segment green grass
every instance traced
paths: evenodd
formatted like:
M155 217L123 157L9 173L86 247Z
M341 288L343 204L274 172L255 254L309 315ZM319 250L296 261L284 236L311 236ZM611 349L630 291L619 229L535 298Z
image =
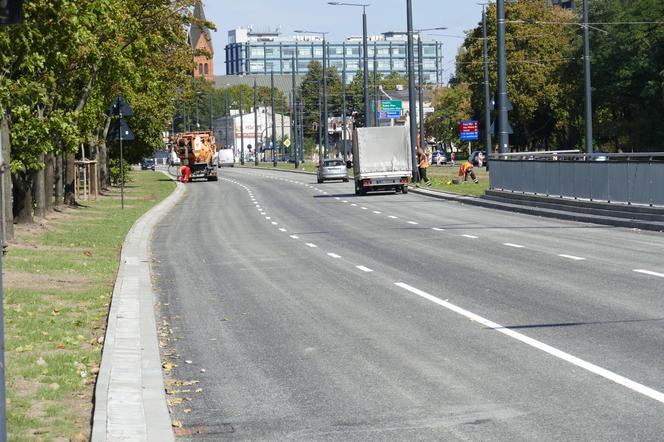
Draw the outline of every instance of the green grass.
M101 356L102 341L122 244L129 229L139 217L173 191L175 185L159 172L132 172L133 184L125 190L125 210L120 209L119 191L115 190L96 201L82 203L85 207L67 210L63 216L53 216L44 232L19 234L19 242L10 246L8 254L4 260L4 269L10 277L5 289L5 335L9 441L87 440L90 430L93 387Z
M305 162L304 164L300 163L298 171L309 172L317 172L317 163ZM287 170L296 170L294 163L278 162L276 168L276 169ZM272 162L259 162L258 168L275 169ZM244 167L256 167L253 162L246 162Z

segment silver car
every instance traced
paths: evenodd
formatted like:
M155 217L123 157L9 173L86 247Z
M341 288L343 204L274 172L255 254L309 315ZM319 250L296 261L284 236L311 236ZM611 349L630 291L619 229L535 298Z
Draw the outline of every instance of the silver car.
M345 182L349 181L346 164L343 160L339 159L324 159L322 164L319 168L318 175L318 183L322 183L326 180L333 180L340 179Z

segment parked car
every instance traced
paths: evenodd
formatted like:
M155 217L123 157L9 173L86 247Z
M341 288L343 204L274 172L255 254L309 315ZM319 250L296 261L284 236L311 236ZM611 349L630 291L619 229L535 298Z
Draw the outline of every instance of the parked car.
M153 158L147 158L149 159L144 159L141 164L141 170L150 170L154 171L155 169L155 162Z
M341 159L325 159L320 167L318 175L318 183L321 183L327 180L340 179L344 182L349 182L348 174L348 170L345 161Z
M431 164L434 165L447 164L447 158L446 154L442 151L434 151L432 154Z

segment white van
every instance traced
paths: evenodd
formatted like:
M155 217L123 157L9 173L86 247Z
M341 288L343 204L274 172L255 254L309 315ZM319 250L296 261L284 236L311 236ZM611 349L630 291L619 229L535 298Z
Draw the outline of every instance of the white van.
M225 167L234 167L235 162L233 149L220 149L218 155L218 168Z

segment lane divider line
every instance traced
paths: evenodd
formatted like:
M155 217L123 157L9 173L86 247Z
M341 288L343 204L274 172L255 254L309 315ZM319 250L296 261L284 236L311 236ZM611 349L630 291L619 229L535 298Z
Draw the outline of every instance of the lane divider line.
M298 240L299 238L299 236L295 235L290 235L290 239L291 238L295 240Z
M558 256L564 258L573 260L578 261L582 261L586 260L586 258L570 255L563 254L559 254Z
M402 282L398 282L394 284L403 289L432 302L469 319L508 336L521 342L574 365L625 387L664 404L664 393L658 391L598 366L537 340L505 327L446 301L443 300Z
M408 221L408 224L414 225L418 225L420 223L412 221Z
M327 253L327 255L335 259L340 259L341 257L340 255L333 253Z
M468 234L465 234L460 236L471 239L478 239L478 236L476 236Z
M391 215L389 215L388 218L393 219L398 219L398 217Z
M432 230L437 231L444 231L446 230L441 228L435 227L433 228L432 229Z
M356 268L364 272L370 273L368 272L373 272L373 270L364 266L359 266L359 264Z
M279 228L280 231L283 232L287 232L287 229L283 228Z
M310 243L305 243L308 247L313 248L317 248L318 246L316 244Z
M373 213L376 214L382 214L382 212L374 210Z
M644 274L646 275L659 277L664 278L664 274L663 273L659 273L647 270L639 269L635 269L634 272Z
M502 244L508 247L517 248L525 248L525 246L517 244L511 243L504 243Z

